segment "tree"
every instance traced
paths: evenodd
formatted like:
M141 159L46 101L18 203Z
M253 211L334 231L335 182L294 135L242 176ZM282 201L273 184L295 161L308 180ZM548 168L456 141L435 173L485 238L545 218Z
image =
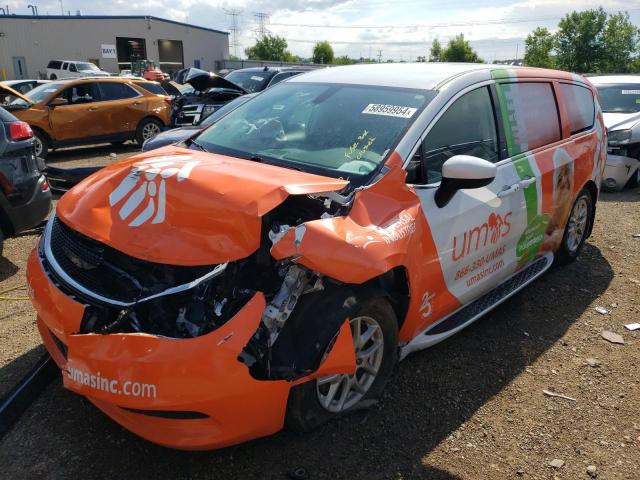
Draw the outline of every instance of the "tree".
M334 59L333 63L339 65L350 65L354 63L354 61L346 55L344 55Z
M604 44L604 35L607 13L601 8L567 14L559 23L559 30L556 35L557 64L561 69L581 73L594 73L600 71L600 67L604 62L604 57L607 53Z
M287 49L287 42L283 37L267 34L258 39L255 45L246 49L245 52L249 60L260 60L283 61L292 61L293 57L291 53Z
M470 45L470 43L464 39L464 35L462 33L449 41L446 49L442 53L441 57L443 61L451 62L485 63L477 54Z
M330 44L326 41L320 41L315 44L313 50L313 54L312 58L314 63L325 64L329 64L333 62L334 58L334 54L333 49Z
M635 27L630 21L628 13L619 13L609 16L605 27L603 39L605 56L604 54L600 67L601 71L608 73L627 73L631 71L634 60L635 53L640 47L640 29Z
M548 29L543 27L537 27L532 33L528 35L525 41L525 51L524 60L526 65L534 67L553 68L554 64L554 59L551 55L551 51L553 50L555 41L554 35L550 33Z
M434 39L430 50L429 61L430 62L439 62L443 61L443 52L441 44L437 38L435 39Z

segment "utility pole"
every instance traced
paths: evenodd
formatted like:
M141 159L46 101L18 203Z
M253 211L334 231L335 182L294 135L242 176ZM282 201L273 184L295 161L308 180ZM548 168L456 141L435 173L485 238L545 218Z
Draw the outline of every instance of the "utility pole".
M254 31L260 39L270 33L270 31L265 27L268 23L270 15L266 13L260 12L254 12L253 16L257 24L257 26Z
M378 63L381 63L382 54L382 50L379 50L378 53Z
M64 16L64 13L63 0L59 0L61 11L61 15Z
M238 23L238 19L242 13L242 11L238 9L224 9L225 14L230 18L230 24L229 29L231 33L231 42L230 46L233 50L234 57L238 58L238 49L239 45L238 36L239 28Z

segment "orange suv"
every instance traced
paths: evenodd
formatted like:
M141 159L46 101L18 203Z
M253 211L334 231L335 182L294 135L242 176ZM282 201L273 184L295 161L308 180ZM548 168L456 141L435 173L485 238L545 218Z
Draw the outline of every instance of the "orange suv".
M171 99L157 83L121 78L85 78L52 82L36 88L23 95L5 86L0 86L0 102L18 118L28 123L33 129L36 139L36 154L45 159L49 148L103 142L121 143L128 140L135 140L140 144L159 133L170 121Z

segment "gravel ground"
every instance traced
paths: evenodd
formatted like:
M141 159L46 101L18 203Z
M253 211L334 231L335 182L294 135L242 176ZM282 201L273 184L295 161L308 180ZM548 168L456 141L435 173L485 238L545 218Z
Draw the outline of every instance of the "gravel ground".
M399 365L382 401L368 412L360 412L302 436L285 431L271 437L214 452L179 452L158 447L128 433L80 397L64 390L57 378L0 442L1 478L167 478L284 479L301 466L309 479L557 479L639 479L640 475L640 333L625 331L623 324L640 321L640 237L640 189L620 193L602 194L593 235L578 261L566 267L554 267L536 282L463 332L429 350L414 354ZM28 301L4 301L0 303L0 393L21 376L42 352ZM0 290L23 284L26 258L36 239L35 232L5 242L5 257L0 262ZM621 334L626 344L612 344L601 337L602 330ZM544 389L571 397L576 401L544 396ZM112 148L92 150L103 162ZM597 313L596 307L606 308L607 314ZM74 157L70 162L89 161Z

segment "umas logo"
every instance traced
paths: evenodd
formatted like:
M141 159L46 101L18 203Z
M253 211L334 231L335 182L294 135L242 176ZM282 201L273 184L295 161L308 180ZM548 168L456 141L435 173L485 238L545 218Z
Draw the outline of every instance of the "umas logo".
M109 203L112 208L124 200L118 212L119 217L124 221L128 219L141 205L145 204L144 208L129 223L129 227L137 227L149 221L153 224L160 224L164 222L166 210L166 196L167 182L174 177L177 184L189 178L192 170L200 161L193 161L191 155L170 155L168 156L161 156L135 163L127 175L109 196Z
M511 227L509 220L513 212L509 212L502 216L497 213L491 213L486 222L467 231L462 235L454 236L453 243L452 257L453 261L457 261L463 258L470 253L485 247L489 244L495 244L502 238L506 236L510 233Z

